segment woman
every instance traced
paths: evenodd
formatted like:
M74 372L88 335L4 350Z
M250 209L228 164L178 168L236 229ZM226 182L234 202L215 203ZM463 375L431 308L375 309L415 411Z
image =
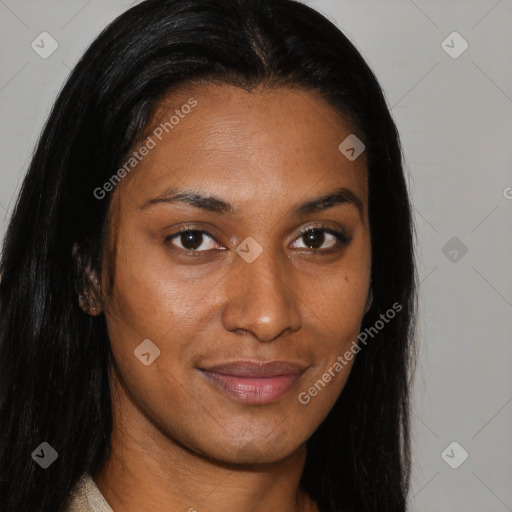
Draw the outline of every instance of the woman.
M78 63L59 96L40 139L7 230L1 261L0 392L0 510L23 512L93 510L136 511L213 510L348 511L406 511L409 485L409 387L413 368L417 278L414 262L414 233L398 135L378 83L357 50L335 26L311 8L291 0L148 0L128 10L105 29Z

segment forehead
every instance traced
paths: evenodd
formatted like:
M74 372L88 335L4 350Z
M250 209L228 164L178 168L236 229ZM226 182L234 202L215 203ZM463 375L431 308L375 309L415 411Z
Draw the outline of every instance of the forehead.
M324 188L339 186L349 187L360 196L364 204L367 199L367 177L365 154L351 162L342 153L337 146L355 131L348 120L315 92L289 88L246 90L228 85L198 84L175 91L161 102L146 129L142 142L151 139L152 148L123 183L123 188L129 183L129 198L138 201L158 193L171 186L185 186L231 199L234 204L256 200L261 208L277 199L284 201L303 196L323 183Z

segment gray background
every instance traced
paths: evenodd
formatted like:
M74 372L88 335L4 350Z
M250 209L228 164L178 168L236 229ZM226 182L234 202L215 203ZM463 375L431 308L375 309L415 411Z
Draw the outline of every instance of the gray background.
M357 46L379 78L402 137L419 238L418 257L421 302L419 324L420 358L415 382L413 510L417 512L458 511L477 512L512 511L512 362L512 272L511 268L512 164L512 0L385 0L309 0L310 4L336 23ZM0 192L0 238L4 235L8 219L39 133L60 87L84 50L108 22L132 5L131 1L115 0L22 1L0 0L1 67L0 82L1 133ZM45 30L58 41L59 47L47 60L40 57L30 45ZM470 44L458 58L452 58L440 44L455 30ZM461 41L450 37L445 44L452 53L461 50ZM455 470L445 462L460 463L463 448L470 456ZM442 453L455 440L462 448L450 446L443 460Z

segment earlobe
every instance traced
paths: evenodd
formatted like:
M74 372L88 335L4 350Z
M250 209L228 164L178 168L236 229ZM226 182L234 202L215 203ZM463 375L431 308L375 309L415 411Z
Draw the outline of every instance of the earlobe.
M101 308L97 305L95 300L91 300L91 299L87 292L84 292L84 294L79 294L78 298L78 302L80 307L84 313L88 314L91 316L98 316L101 312Z
M102 310L99 299L101 295L101 286L98 277L91 269L89 265L85 264L83 256L77 243L74 243L72 250L72 255L75 274L75 287L78 297L78 303L83 312L92 316L96 316L100 314Z

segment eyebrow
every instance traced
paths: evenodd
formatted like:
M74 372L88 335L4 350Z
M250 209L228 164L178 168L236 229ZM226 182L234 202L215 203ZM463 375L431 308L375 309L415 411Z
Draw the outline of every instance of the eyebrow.
M205 195L196 191L176 188L171 188L160 195L145 202L139 209L143 210L153 205L164 203L164 204L183 203L205 211L217 214L224 215L228 214L235 215L235 210L233 206L219 198L211 195ZM363 217L364 209L361 199L353 192L347 188L341 187L326 195L306 201L298 205L294 210L295 215L301 216L326 210L343 205L353 206L357 209L361 218Z

